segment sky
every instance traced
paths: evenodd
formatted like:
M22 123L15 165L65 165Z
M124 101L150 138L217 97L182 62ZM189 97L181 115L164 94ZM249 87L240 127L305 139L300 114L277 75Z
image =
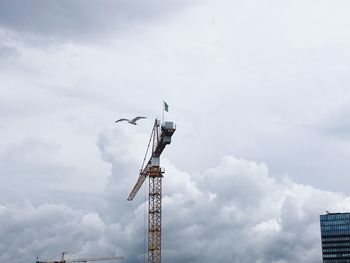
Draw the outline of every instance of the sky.
M146 200L145 186L141 189L133 202L125 201L137 178L155 118L161 118L163 100L170 106L164 120L175 122L177 128L170 146L165 149L160 164L166 170L163 182L163 212L162 259L169 263L225 262L258 263L321 262L319 215L328 211L345 212L350 210L349 176L350 164L350 74L350 22L348 1L224 0L166 0L57 0L0 0L0 262L34 262L37 255L42 259L58 258L61 252L66 251L68 257L123 255L126 263L143 262ZM135 126L125 123L113 123L120 118L140 116L147 116Z

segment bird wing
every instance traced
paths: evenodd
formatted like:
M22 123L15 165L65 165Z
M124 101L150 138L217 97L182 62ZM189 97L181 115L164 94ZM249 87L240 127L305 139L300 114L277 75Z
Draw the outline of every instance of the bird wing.
M138 116L136 117L130 121L135 122L140 119L144 119L147 117Z
M116 122L115 120L116 124L117 122L126 121L130 121L128 119L122 118L120 120L119 118Z

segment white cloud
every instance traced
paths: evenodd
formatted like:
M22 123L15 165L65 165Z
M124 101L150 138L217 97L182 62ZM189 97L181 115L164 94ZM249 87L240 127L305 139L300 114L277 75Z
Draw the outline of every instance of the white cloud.
M319 217L327 209L333 211L345 211L350 209L348 202L349 197L337 193L322 191L309 186L294 183L288 179L275 179L269 175L267 165L228 156L221 159L220 163L200 173L192 174L178 169L164 158L164 165L167 169L163 180L164 190L163 215L163 258L168 262L221 262L229 260L236 262L258 262L262 263L279 262L314 262L319 260L321 256L320 244ZM6 238L1 241L1 260L8 260L21 263L30 260L37 255L48 257L69 249L70 253L78 255L121 254L127 258L125 262L141 262L143 250L144 219L143 190L139 192L137 197L132 203L124 201L138 174L134 165L134 155L129 146L135 143L132 139L137 134L128 128L119 130L107 130L100 135L99 145L105 160L112 164L112 174L109 179L104 202L98 213L87 210L75 210L65 205L41 205L35 208L29 204L22 205L3 205L0 213L1 229L1 236ZM171 151L172 145L165 151Z

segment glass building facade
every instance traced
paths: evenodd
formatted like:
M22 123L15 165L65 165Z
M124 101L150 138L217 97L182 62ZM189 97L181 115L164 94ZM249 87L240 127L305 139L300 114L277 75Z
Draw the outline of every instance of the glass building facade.
M350 213L329 213L325 215L320 215L321 241L322 239L322 254L324 263L350 263Z

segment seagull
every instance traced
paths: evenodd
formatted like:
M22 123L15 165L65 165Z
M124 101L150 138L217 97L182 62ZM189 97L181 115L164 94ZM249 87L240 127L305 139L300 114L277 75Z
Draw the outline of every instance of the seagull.
M135 125L137 124L136 121L138 121L140 119L144 119L147 117L138 116L136 117L135 118L131 120L123 118L119 119L116 121L115 122L117 123L122 121L126 121L131 124Z

